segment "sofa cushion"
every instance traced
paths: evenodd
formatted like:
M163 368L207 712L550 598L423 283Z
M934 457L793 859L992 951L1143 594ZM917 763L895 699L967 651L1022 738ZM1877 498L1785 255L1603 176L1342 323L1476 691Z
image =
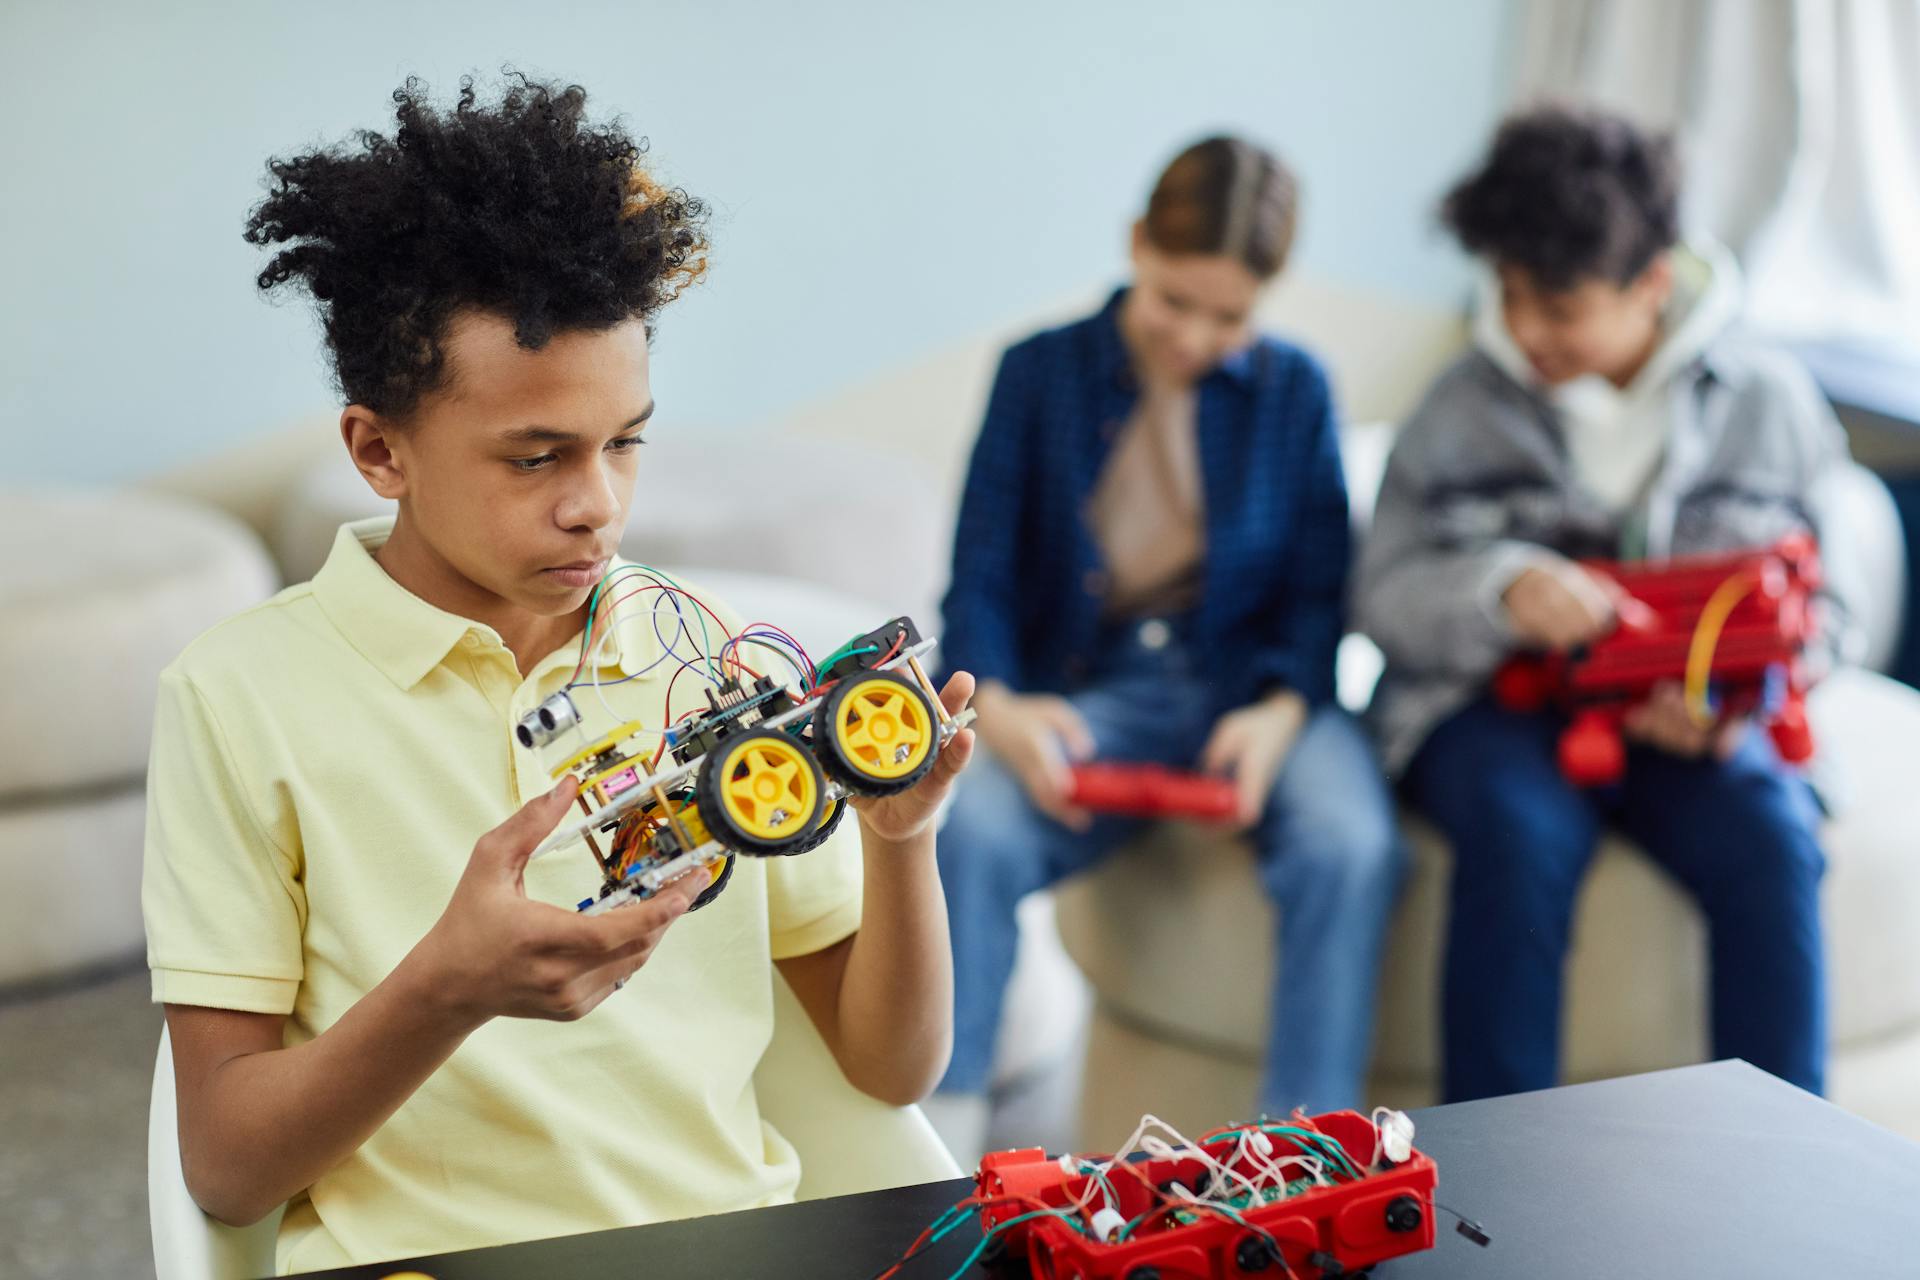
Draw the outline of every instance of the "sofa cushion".
M223 618L265 599L275 588L274 568L255 534L221 512L171 498L128 490L0 494L0 545L19 550L0 561L0 671L7 672L8 692L0 700L0 805L10 799L139 780L145 772L158 674L193 638Z
M1089 978L1104 1009L1156 1034L1252 1059L1264 1049L1268 998L1265 982L1193 981L1194 973L1269 974L1273 963L1274 923L1243 848L1189 829L1162 827L1103 867L1059 889L1059 922L1067 949ZM1912 855L1909 753L1920 738L1920 693L1869 672L1838 672L1816 692L1810 709L1827 764L1846 786L1823 836L1831 868L1824 888L1834 1044L1866 1043L1920 1029L1920 860ZM1693 904L1643 855L1618 837L1607 839L1581 894L1568 970L1565 1072L1572 1079L1597 1078L1700 1060L1705 1054L1705 933ZM1437 1065L1437 1003L1448 859L1439 837L1416 819L1408 824L1416 868L1389 935L1379 1002L1376 1069L1385 1076L1429 1078Z
M66 798L0 807L0 986L58 976L140 954L144 937L140 893L145 789L137 783Z
M622 554L652 565L695 564L766 577L794 579L888 602L893 609L930 623L944 577L950 530L934 516L937 494L915 463L886 450L714 432L666 435L643 451L634 501L621 543ZM393 512L394 504L375 495L343 454L310 472L293 488L277 518L269 541L288 581L309 580L323 563L341 523Z

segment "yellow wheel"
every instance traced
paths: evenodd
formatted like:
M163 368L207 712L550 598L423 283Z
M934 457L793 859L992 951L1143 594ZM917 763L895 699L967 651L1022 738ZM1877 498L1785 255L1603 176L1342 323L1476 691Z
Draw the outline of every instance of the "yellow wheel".
M924 777L936 758L940 727L928 697L916 684L892 672L873 672L847 677L829 693L816 713L813 742L825 769L854 795L883 796L906 790Z
M812 836L824 817L826 785L818 764L800 743L785 733L759 729L722 743L702 765L696 785L697 808L711 835L722 844L743 853L768 855L785 853Z

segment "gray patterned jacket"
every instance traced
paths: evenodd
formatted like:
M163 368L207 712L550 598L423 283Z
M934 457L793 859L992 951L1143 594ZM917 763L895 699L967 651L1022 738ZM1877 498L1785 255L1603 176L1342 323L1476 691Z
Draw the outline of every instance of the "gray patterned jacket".
M1576 483L1553 406L1479 350L1462 358L1439 378L1403 430L1390 458L1355 582L1356 623L1385 653L1387 665L1369 711L1390 773L1399 773L1437 723L1473 699L1517 643L1498 600L1499 590L1542 548L1568 557L1647 558L1763 545L1796 528L1810 528L1820 540L1828 583L1823 604L1825 639L1815 669L1851 655L1857 646L1845 604L1853 595L1839 472L1849 463L1844 435L1810 377L1786 354L1734 338L1715 340L1669 382L1671 425L1665 455L1632 507L1615 512Z

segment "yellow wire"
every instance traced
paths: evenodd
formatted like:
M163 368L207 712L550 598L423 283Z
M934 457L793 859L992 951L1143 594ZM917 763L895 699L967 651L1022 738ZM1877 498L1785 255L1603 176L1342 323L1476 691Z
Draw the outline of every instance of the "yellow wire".
M1685 702L1691 719L1700 728L1712 727L1714 718L1708 699L1708 685L1711 673L1711 663L1724 627L1734 609L1759 583L1758 575L1750 571L1731 576L1717 588L1702 610L1690 642L1685 671Z

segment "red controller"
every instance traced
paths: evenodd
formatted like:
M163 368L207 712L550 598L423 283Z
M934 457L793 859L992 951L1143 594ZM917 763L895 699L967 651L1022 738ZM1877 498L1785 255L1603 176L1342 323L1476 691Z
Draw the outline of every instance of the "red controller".
M1817 628L1809 600L1822 582L1813 540L1797 535L1764 550L1641 563L1586 562L1586 567L1618 584L1623 593L1616 630L1586 648L1565 654L1524 654L1511 659L1494 675L1493 692L1500 705L1525 712L1555 705L1571 717L1558 748L1561 773L1578 786L1617 782L1626 767L1621 721L1658 683L1687 681L1691 698L1708 701L1712 716L1753 715L1767 725L1782 758L1795 764L1809 759L1814 748L1805 710L1807 681L1800 655Z
M1236 819L1239 810L1237 791L1231 780L1175 770L1152 764L1095 763L1074 766L1069 801L1072 805L1097 812L1144 818L1179 818L1222 823Z

